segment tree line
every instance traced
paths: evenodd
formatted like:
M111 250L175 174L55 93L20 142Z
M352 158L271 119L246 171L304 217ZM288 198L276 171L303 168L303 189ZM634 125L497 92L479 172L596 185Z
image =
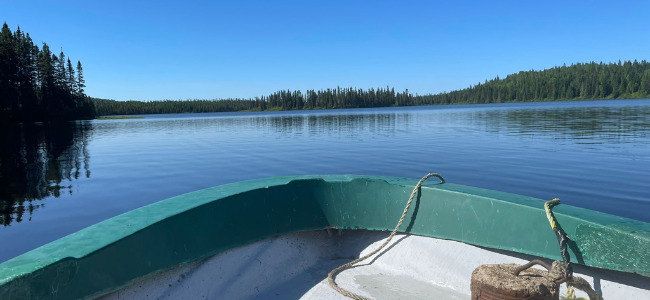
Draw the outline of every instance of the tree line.
M82 65L78 60L75 67L71 60L61 50L58 56L52 52L47 44L43 43L41 48L34 44L28 33L21 31L20 26L13 33L5 21L0 32L0 122L41 121L88 119L94 118L95 114L94 102L84 94L85 83Z
M601 99L650 98L650 64L644 60L640 62L635 60L615 63L580 63L538 71L532 70L509 75L504 79L497 77L462 90L426 95L413 95L407 90L398 93L391 87L364 90L355 88L338 88L315 91L310 89L304 93L300 91L282 90L269 95L252 99L191 100L139 101L118 101L102 99L94 99L98 115L118 115L141 114L221 112L281 110L356 108L448 104L494 103Z
M119 101L94 98L97 115L159 114L164 113L190 113L250 111L322 109L376 107L415 105L414 98L407 90L403 92L395 92L394 88L362 89L338 87L334 89L318 90L309 90L304 93L300 91L282 90L269 95L250 99L191 100L177 101L173 100L155 101Z

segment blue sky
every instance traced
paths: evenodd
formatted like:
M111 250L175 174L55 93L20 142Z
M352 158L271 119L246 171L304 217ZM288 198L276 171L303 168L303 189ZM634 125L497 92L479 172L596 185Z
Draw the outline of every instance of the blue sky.
M45 41L56 54L61 48L69 58L82 61L87 85L86 92L89 96L120 100L247 98L265 95L281 89L301 90L346 87L368 88L389 86L419 94L437 93L466 87L495 77L532 69L539 70L559 65L593 61L614 62L621 60L650 60L650 1L332 1L161 1L64 1L0 0L0 18L14 31L18 25L39 45Z

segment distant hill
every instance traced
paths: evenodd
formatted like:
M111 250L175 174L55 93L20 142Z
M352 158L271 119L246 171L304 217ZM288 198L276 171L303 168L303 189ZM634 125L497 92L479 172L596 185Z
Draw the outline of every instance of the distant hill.
M291 110L405 106L423 105L520 102L601 99L650 98L650 65L644 60L640 62L635 60L608 64L591 62L551 68L543 71L525 71L509 75L505 78L497 78L460 90L436 94L414 96L407 90L398 93L391 87L364 90L353 88L338 88L315 91L309 90L305 92L285 90L253 99L178 100L150 101L118 101L103 99L93 99L97 115L117 115L171 113L227 112L238 111Z
M512 74L502 79L496 78L465 89L438 94L421 96L421 102L435 104L520 102L570 100L603 99L650 98L650 64L644 60L640 62L635 60L608 64L591 62L584 64L580 63L569 66L556 67L541 71L523 71L516 74Z

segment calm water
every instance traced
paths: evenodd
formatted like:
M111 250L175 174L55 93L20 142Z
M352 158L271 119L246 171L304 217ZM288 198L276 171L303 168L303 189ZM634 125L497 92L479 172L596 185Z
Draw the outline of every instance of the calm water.
M97 222L141 206L180 194L221 184L262 177L297 174L364 174L419 178L428 172L439 172L450 182L522 194L545 199L560 197L565 203L650 222L650 100L611 101L421 107L322 111L170 115L147 116L143 119L94 121L48 126L33 124L1 129L0 136L5 141L0 155L0 223L0 262Z

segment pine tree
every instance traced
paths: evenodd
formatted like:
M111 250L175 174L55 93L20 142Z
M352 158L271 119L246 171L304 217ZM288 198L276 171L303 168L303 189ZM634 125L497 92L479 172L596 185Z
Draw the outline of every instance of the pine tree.
M5 116L5 112L10 112L15 109L18 103L18 97L14 83L16 80L18 62L15 50L15 40L13 35L7 24L5 22L0 32L0 117L5 118L10 116Z
M640 89L641 94L650 95L650 69L646 69L644 72L641 80Z
M38 74L40 93L40 98L43 100L48 97L50 91L53 87L53 75L52 54L47 44L43 43L42 49L39 53L37 67L38 65Z
M84 78L82 65L80 61L78 61L77 64L76 85L77 89L77 93L81 95L84 95L84 88L86 87Z
M67 85L67 79L68 77L66 73L66 59L65 55L61 49L61 51L56 61L55 59L55 74L57 87L62 88L60 89L65 89Z
M76 84L75 71L73 67L70 59L68 57L67 62L67 72L66 70L67 79L66 84L67 82L67 89L72 93L76 93L77 87L76 89Z
M34 45L28 33L23 33L19 26L14 35L18 60L17 88L19 97L19 109L20 119L25 120L32 120L37 113L37 98L35 88L37 84L37 65L38 47Z

